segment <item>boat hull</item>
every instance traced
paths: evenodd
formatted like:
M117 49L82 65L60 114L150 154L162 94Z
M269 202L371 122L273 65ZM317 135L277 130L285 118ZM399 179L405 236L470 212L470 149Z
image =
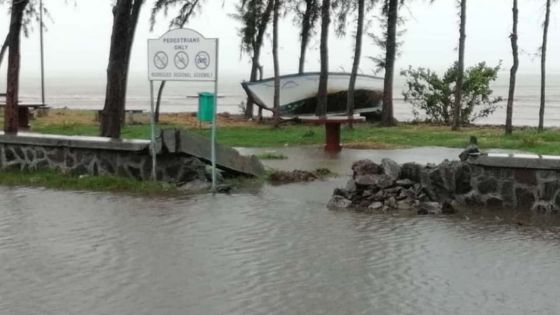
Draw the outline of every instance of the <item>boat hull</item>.
M315 113L317 102L317 93L319 81L319 73L308 73L299 75L288 75L280 77L280 113L284 116L288 116L311 115ZM358 75L356 82L354 101L356 113L365 113L380 112L382 105L383 91L383 79L371 76ZM328 83L328 99L327 114L345 114L347 106L347 92L350 78L350 74L344 73L330 73ZM242 85L250 98L258 105L269 109L273 108L274 98L274 78L267 79L255 82L243 82Z

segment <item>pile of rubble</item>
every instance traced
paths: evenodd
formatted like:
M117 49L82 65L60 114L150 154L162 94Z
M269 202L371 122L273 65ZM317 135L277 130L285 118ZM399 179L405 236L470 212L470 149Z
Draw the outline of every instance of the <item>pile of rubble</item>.
M456 193L465 194L472 190L470 183L470 168L462 162L453 162L445 161L439 165L430 165L424 166L414 163L406 163L401 166L391 159L383 159L380 165L370 160L363 160L355 162L352 166L353 175L344 189L336 188L328 204L328 208L337 208L354 209L364 211L405 211L420 214L449 214L455 212L453 197Z

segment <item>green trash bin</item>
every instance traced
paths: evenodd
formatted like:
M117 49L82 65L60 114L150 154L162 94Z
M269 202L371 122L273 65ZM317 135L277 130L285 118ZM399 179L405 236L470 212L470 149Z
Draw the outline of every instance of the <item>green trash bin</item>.
M198 94L199 98L198 105L198 114L197 116L200 122L212 122L214 114L214 106L215 102L213 93L203 92Z

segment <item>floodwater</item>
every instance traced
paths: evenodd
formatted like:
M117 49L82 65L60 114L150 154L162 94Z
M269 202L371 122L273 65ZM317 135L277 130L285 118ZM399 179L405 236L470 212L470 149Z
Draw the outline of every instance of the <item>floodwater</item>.
M399 217L326 210L325 205L334 187L343 185L348 177L343 176L322 182L263 188L229 195L205 195L186 198L148 198L102 193L66 192L29 188L0 188L0 314L556 314L560 312L560 267L560 224L517 224L504 218L502 213L458 215L446 217ZM389 156L398 161L438 162L445 158L454 158L459 151L437 148L385 151L346 151L339 157L320 156L320 149L284 149L290 160L269 162L300 168L332 167L343 171L356 158Z

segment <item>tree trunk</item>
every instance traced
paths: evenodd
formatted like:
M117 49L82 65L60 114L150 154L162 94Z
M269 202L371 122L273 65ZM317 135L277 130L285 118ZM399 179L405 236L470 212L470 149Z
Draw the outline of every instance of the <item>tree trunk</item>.
M118 0L113 9L114 20L111 40L111 44L109 60L107 71L107 81L106 96L104 108L101 114L101 136L105 137L118 138L120 137L126 102L126 94L128 73L131 50L140 10L143 2L142 0Z
M547 0L546 5L546 12L545 21L543 27L543 38L541 56L541 95L540 99L539 120L538 131L541 132L544 130L544 116L545 112L546 92L546 61L548 34L550 19L550 14L551 0Z
M327 106L327 94L329 65L328 48L328 40L330 20L330 0L323 0L321 11L321 20L322 18L321 27L320 52L320 57L321 65L319 82L318 93L318 99L316 111L316 115L322 118L326 118Z
M256 82L259 68L261 68L260 61L261 50L266 32L267 26L270 20L274 4L274 0L269 0L261 18L261 23L257 26L257 30L255 40L252 45L253 52L252 63L250 78L250 82ZM254 102L251 97L248 97L244 115L248 119L253 118L253 108Z
M466 17L467 0L461 0L460 27L459 54L458 61L457 78L455 90L455 94L454 111L452 129L456 131L460 129L461 119L461 111L462 95L464 75L464 56L465 52L466 30Z
M6 37L0 50L0 67L1 67L4 57L8 47L9 39L9 32L6 36Z
M20 36L24 11L29 2L29 0L12 1L10 26L8 35L9 41L9 50L7 76L6 105L4 119L4 132L7 134L17 134L18 130L18 113L19 91L20 56Z
M281 4L281 0L274 0L273 30L273 43L272 48L274 68L274 102L273 106L274 110L273 115L273 120L277 123L280 119L279 113L280 105L280 75L278 55L278 27L279 13Z
M518 0L513 0L513 6L512 10L513 14L513 26L512 33L510 37L513 59L513 64L510 71L510 78L508 98L506 113L506 119L505 134L511 135L513 130L512 118L513 114L513 106L515 94L516 80L516 76L519 66L518 43L518 17L519 13L518 6Z
M349 86L347 94L347 113L349 119L353 118L354 114L354 93L356 80L360 62L362 45L363 30L364 18L365 4L365 0L358 0L358 15L356 35L355 50L352 71L350 79ZM350 123L350 127L352 128L352 123Z
M386 51L385 65L384 88L382 115L382 125L387 126L394 126L393 100L394 67L395 66L397 43L397 30L398 18L399 0L389 0L388 14L387 18Z
M314 20L316 1L314 0L306 0L306 9L304 13L302 21L302 25L300 37L301 37L300 50L300 54L298 72L300 74L304 73L305 69L305 64L307 47L310 39L312 25L314 24Z
M160 112L160 108L163 91L165 87L166 83L166 81L161 81L160 86L158 90L156 105L154 116L155 123L159 123Z

